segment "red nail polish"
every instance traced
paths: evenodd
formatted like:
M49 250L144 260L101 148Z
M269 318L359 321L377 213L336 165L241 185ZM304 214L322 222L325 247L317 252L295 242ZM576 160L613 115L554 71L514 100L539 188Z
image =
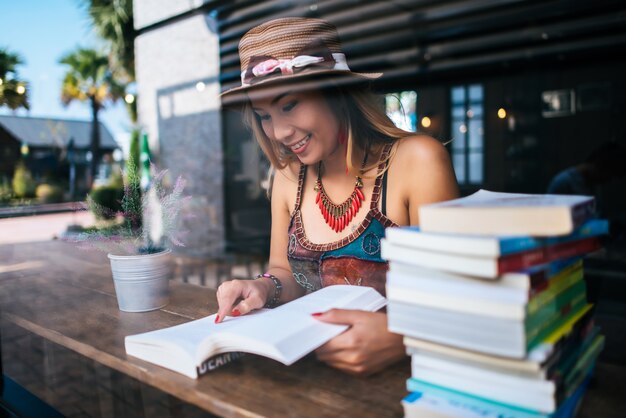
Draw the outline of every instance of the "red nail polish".
M314 317L318 317L324 314L321 312L315 312L317 313L313 313L310 315Z
M233 317L237 317L241 315L240 311L237 309L233 309L235 310L232 310L231 314Z
M219 314L218 316L217 314L215 318L215 323L218 323L220 318Z

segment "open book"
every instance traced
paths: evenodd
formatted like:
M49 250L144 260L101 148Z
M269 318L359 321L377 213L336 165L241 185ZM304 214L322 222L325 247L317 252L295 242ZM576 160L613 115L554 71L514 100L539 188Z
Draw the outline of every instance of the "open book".
M215 314L207 317L172 327L125 337L126 353L193 378L210 370L239 356L240 352L256 354L271 358L288 366L346 330L348 326L322 323L310 315L315 312L322 312L334 308L376 311L386 305L386 299L373 288L343 285L334 285L320 290L273 309L262 309L240 317L227 317L222 323L214 324ZM224 353L224 357L215 357Z

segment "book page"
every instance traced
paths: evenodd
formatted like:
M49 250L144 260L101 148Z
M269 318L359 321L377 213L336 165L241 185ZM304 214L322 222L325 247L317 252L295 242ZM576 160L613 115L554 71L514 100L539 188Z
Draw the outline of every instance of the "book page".
M311 314L315 312L323 312L332 308L353 309L359 309L369 311L375 311L381 308L386 304L386 300L377 292L373 288L343 285L337 285L324 288L276 308L263 310L258 313L235 318L229 317L222 323L213 328L225 337L233 337L238 340L258 341L277 350L280 356L273 355L268 352L256 352L278 360L286 364L290 364L345 330L348 326L327 324L313 318ZM228 329L222 328L221 325L226 323L231 324ZM240 351L254 352L249 350L250 346Z
M322 323L310 315L315 312L322 312L333 308L358 309L375 312L386 304L386 300L374 288L343 285L337 285L325 288L273 309L262 309L240 317L228 317L218 324L214 324L215 314L207 317L176 326L141 334L126 337L127 344L144 345L147 349L174 352L182 351L198 365L205 359L221 352L240 351L258 354L273 358L286 364L290 364L345 330L347 326Z

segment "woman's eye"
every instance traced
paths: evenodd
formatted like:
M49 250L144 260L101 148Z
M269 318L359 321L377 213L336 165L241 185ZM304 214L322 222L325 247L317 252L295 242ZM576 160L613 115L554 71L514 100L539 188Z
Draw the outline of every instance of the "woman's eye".
M283 111L285 112L289 112L290 111L297 105L297 101L293 101L291 102L290 102L283 107Z
M256 114L257 118L261 121L266 121L270 120L270 116L268 115L262 115Z

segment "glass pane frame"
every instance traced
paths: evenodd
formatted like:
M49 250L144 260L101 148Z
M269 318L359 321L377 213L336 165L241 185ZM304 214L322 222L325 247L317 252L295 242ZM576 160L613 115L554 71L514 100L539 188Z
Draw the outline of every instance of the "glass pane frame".
M458 183L462 185L478 185L484 182L484 147L485 143L484 132L484 88L482 84L453 86L450 89L450 120L452 160Z

